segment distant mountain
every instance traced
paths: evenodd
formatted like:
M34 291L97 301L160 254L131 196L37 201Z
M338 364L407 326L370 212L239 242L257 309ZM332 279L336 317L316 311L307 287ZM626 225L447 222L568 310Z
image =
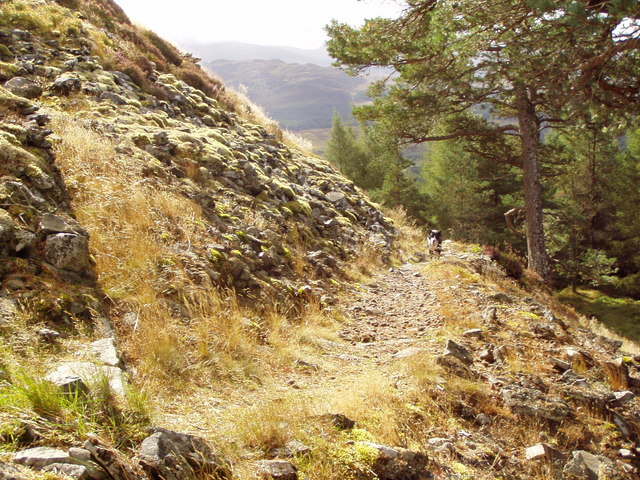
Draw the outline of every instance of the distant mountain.
M370 79L358 77L351 77L335 67L323 67L312 64L295 64L273 59L271 60L246 60L242 61L220 60L203 62L203 66L222 78L226 85L236 90L245 90L248 97L262 108L284 128L295 131L330 128L333 113L338 112L346 119L350 117L353 104L366 101L365 91Z
M183 45L184 49L193 53L202 59L204 63L220 59L237 61L256 60L271 60L276 59L281 60L286 63L293 63L304 64L309 63L321 66L327 67L331 65L333 61L326 51L324 47L313 49L301 49L292 47L280 46L265 46L235 42L222 42L224 43L201 44L187 44Z

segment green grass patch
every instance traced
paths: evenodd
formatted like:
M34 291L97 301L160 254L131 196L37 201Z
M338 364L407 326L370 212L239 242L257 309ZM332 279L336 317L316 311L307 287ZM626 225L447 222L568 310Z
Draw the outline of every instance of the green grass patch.
M559 300L573 307L580 313L589 317L594 316L610 330L633 341L640 341L640 301L622 297L610 297L595 289L578 289L577 293L573 293L569 287L555 294Z
M65 393L52 383L32 375L20 367L15 367L4 372L4 378L0 379L0 438L3 444L2 449L12 450L28 445L31 441L27 433L29 429L51 445L66 445L80 442L90 432L99 435L118 447L131 448L145 436L150 422L150 413L148 409L148 398L140 391L130 387L125 396L118 397L112 392L106 377L98 379L89 386L89 390Z

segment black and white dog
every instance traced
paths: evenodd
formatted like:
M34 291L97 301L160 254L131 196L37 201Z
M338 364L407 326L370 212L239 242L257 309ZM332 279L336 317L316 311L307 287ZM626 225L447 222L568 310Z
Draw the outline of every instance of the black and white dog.
M442 232L438 230L430 230L428 234L427 240L427 244L428 250L430 254L434 254L434 253L438 256L440 256L442 252Z

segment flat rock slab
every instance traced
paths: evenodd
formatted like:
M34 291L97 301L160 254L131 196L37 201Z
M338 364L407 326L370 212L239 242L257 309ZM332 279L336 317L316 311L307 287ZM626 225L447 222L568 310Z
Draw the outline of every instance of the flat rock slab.
M261 479L286 480L297 480L298 478L296 467L288 461L280 460L264 460L257 463L256 468L257 477Z
M122 363L115 345L115 341L114 338L105 338L96 341L90 344L90 348L91 350L99 361L109 366L119 367Z
M86 385L90 385L98 383L102 381L107 381L112 391L118 395L124 395L125 393L127 382L124 372L119 368L111 366L99 365L89 362L70 362L61 365L45 376L45 380L60 386L67 385L70 379L81 379Z
M39 226L39 230L46 235L60 233L83 234L86 232L78 225L74 224L67 220L57 215L47 213L42 216Z
M474 328L476 329L471 329L464 332L463 331L463 336L468 338L472 338L481 339L483 336L483 330L479 328Z
M90 477L88 469L84 466L80 465L60 463L53 463L43 468L43 471L65 476L78 480L89 480Z
M49 465L64 463L68 463L71 461L71 457L66 451L59 449L47 447L36 447L17 452L14 457L14 461L19 464L27 466L36 469L41 469Z
M412 357L419 355L425 351L425 350L419 347L409 347L407 348L402 350L392 355L393 358L402 359L404 359Z
M631 401L636 398L636 396L633 392L629 391L617 391L619 392L614 392L615 400L619 405L622 405Z
M529 447L525 451L525 458L528 460L548 460L552 461L557 460L562 460L566 457L562 452L546 444L540 443Z

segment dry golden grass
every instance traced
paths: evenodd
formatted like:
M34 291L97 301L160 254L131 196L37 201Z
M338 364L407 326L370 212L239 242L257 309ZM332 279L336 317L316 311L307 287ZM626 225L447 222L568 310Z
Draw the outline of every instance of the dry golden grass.
M374 274L384 263L384 257L385 253L383 247L366 237L358 242L354 256L345 269L345 274L349 280L357 282L363 282Z
M350 387L332 392L326 401L332 411L340 412L357 422L358 427L370 432L382 443L393 445L399 444L397 428L397 419L394 414L398 409L401 399L387 377L378 371L371 370L354 377Z
M393 221L393 225L398 229L398 234L395 240L395 246L396 254L401 256L400 261L406 261L414 252L423 252L425 248L426 237L424 232L416 223L408 217L406 211L400 206L395 208L383 208L382 210L386 217Z
M243 446L252 449L258 449L264 452L269 452L285 446L288 441L302 439L305 426L310 423L311 414L307 406L297 398L288 398L275 402L263 402L249 408L243 408L241 412L234 413L235 420L232 433L236 435Z
M219 291L212 283L195 285L186 273L180 255L187 252L196 244L205 244L212 239L200 206L176 192L144 181L141 175L142 166L136 160L117 155L113 144L106 138L81 124L60 116L53 121L53 128L62 139L56 146L57 162L68 182L78 220L88 230L99 286L112 304L112 313L117 316L131 311L138 316L136 327L116 321L129 361L143 367L139 376L156 389L172 380L176 386L185 385L191 378L206 384L223 379L258 378L268 370L267 365L276 368L293 359L311 355L318 345L313 339L317 333L327 338L335 338L331 332L334 323L313 303L295 309L296 316L284 314L291 309L264 306L259 314L251 308L241 306L233 294ZM295 268L301 275L307 270L306 247L303 232L298 233L293 254ZM174 296L186 309L188 318L178 318L166 300ZM256 227L267 226L267 221L254 214Z
M583 328L587 329L598 335L600 335L617 340L619 340L623 342L621 350L628 353L636 355L640 355L640 343L618 334L610 329L605 325L594 317L588 318L582 315L577 315L579 325Z
M310 268L309 264L306 258L306 255L308 251L308 247L309 239L306 231L302 229L295 224L291 224L290 229L293 246L293 252L290 252L294 272L299 276L304 276L305 274Z

